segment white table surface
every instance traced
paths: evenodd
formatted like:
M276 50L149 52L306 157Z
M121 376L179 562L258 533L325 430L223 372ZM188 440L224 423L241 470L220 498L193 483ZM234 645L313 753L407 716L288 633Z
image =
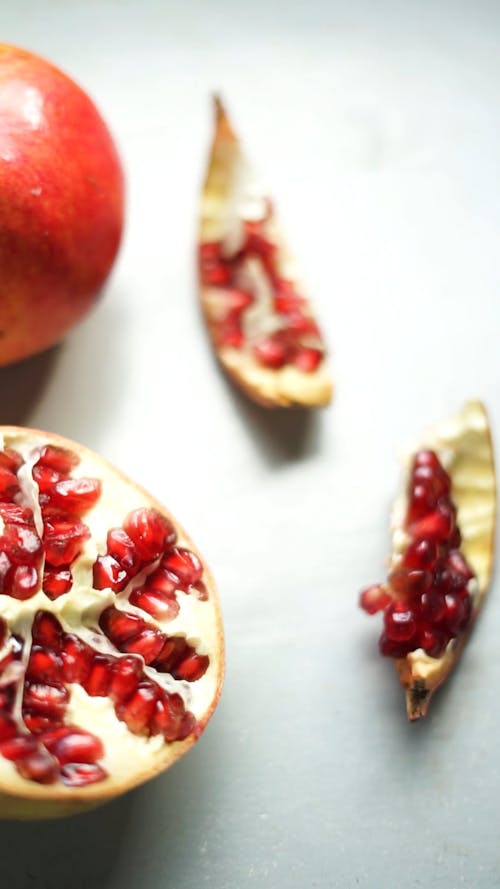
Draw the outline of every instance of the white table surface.
M52 353L0 373L0 420L51 429L87 443L156 493L188 528L214 569L220 588L227 632L227 680L219 708L200 744L168 774L101 810L62 822L1 826L0 883L11 889L275 889L402 889L500 886L500 605L498 581L455 676L435 699L425 722L406 724L403 696L389 663L376 654L379 624L356 609L358 588L383 577L389 503L398 481L398 446L471 396L485 399L500 439L499 253L500 219L500 5L492 0L379 0L252 1L90 2L20 0L2 5L2 39L35 49L67 70L95 97L115 134L126 166L129 194L127 234L116 270L96 311ZM337 397L331 408L313 415L264 412L237 394L216 369L198 313L192 257L197 196L211 125L208 95L220 88L248 149L269 184L305 272L333 352Z

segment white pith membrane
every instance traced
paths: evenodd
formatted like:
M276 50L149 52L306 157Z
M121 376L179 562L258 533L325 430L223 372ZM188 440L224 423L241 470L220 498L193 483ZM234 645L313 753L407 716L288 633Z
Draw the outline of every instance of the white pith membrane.
M99 616L108 605L139 615L148 626L159 629L168 637L181 636L196 649L197 654L209 656L209 665L203 676L195 681L180 680L144 665L144 674L167 692L179 694L197 722L196 730L183 741L166 742L161 733L150 737L132 733L116 715L113 703L109 697L90 696L79 684L62 682L71 694L64 716L64 724L73 724L98 737L103 743L105 752L99 762L108 776L97 783L82 787L68 787L60 781L49 784L38 784L19 775L12 762L0 755L0 814L41 815L59 813L44 809L43 801L59 801L64 812L65 802L100 801L124 791L162 770L189 748L204 727L216 704L222 680L223 650L221 620L212 579L205 566L202 578L210 594L205 602L192 593L175 591L180 613L172 620L160 620L127 602L131 590L143 584L146 577L154 571L161 559L148 565L138 573L121 593L93 588L93 566L97 556L106 553L106 534L112 528L121 527L126 516L139 506L157 509L174 524L177 534L175 544L199 555L181 528L159 503L94 454L76 443L48 433L11 427L0 427L0 448L14 448L26 461L17 474L22 492L15 497L16 504L32 508L39 537L43 532L43 522L38 499L38 486L30 474L43 445L50 444L67 449L78 455L80 462L71 472L71 478L87 477L101 479L102 493L96 505L82 515L82 520L92 534L71 566L73 585L68 593L52 601L40 590L28 600L20 601L6 594L0 594L0 616L8 625L6 640L0 651L0 660L9 651L9 634L16 633L25 639L21 664L13 662L0 677L0 686L6 685L5 679L20 678L12 714L23 734L27 731L22 719L23 673L30 655L32 623L38 611L53 613L66 633L73 633L95 650L119 658L125 656L107 638L99 626ZM42 803L40 811L20 806L19 813L8 797L19 797ZM40 573L40 587L43 574L43 564Z
M496 505L496 488L494 460L487 414L481 402L472 401L465 404L459 413L435 426L423 436L417 447L411 449L405 461L408 473L414 452L423 449L434 450L451 479L451 498L457 509L457 522L462 538L460 549L475 576L467 585L473 604L472 618L466 630L449 642L443 654L435 659L421 649L412 650L405 658L395 659L395 665L405 691L408 717L413 720L425 715L432 694L442 683L456 662L484 599L490 582L493 564ZM404 525L407 508L406 492L395 501L391 523L392 533L392 554L390 560L389 571L398 566L410 541Z
M283 406L291 405L318 406L328 404L332 395L332 382L325 354L315 370L306 372L290 363L275 369L262 366L253 355L253 347L257 341L283 327L283 318L273 307L271 281L261 260L252 256L244 260L233 285L249 291L254 295L254 303L242 313L244 344L237 348L218 344L214 328L228 310L222 287L200 283L202 306L221 364L241 387L260 403ZM216 99L216 129L201 200L200 243L222 242L224 256L228 259L236 255L245 242L244 222L260 222L262 234L277 247L275 265L278 276L294 283L294 288L304 301L303 313L313 318L311 307L300 282L295 260L286 245L267 197L245 157L220 101ZM304 339L304 345L325 349L315 335Z

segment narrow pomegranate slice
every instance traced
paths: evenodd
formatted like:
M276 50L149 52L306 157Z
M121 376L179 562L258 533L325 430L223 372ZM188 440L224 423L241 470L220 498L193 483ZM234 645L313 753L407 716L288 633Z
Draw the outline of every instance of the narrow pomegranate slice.
M379 642L381 654L393 658L406 692L408 717L413 720L425 714L432 694L444 680L457 660L474 617L482 602L491 576L495 511L495 481L491 441L486 414L480 402L466 404L461 414L439 427L430 437L438 443L436 448L418 450L410 465L407 490L407 510L394 536L395 549L387 587L392 601L386 602L378 587L369 588L361 595L361 603L370 614L382 609L384 617L384 631ZM446 454L449 470L445 471L440 458L441 452ZM402 550L401 541L409 541Z
M201 583L204 567L191 544L177 546L177 524L156 501L99 458L78 445L44 433L3 426L0 431L5 447L0 453L0 583L0 592L10 598L0 618L0 798L8 800L8 815L43 816L81 809L126 791L169 766L198 738L216 703L221 679L221 634L217 600L206 572L206 587ZM201 654L180 635L172 644L157 624L178 617L184 630L200 641ZM249 301L234 282L233 310L245 311L243 304ZM188 709L188 684L203 676L193 696L193 711ZM200 604L191 603L180 590L200 596ZM178 573L161 562L171 557ZM180 751L174 741L189 738ZM18 503L1 498L14 496Z
M222 366L237 384L254 400L267 406L301 405L311 407L327 404L331 400L332 385L326 364L324 346L308 300L297 280L289 279L290 252L281 232L272 202L260 191L221 101L215 100L215 132L202 196L199 253L200 297L209 332ZM247 197L252 206L252 219L243 214Z

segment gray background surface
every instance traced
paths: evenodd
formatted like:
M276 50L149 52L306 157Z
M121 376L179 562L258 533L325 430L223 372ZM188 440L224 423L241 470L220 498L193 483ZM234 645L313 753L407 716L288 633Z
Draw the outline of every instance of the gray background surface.
M213 567L221 589L227 635L227 681L218 711L197 749L162 778L97 812L58 823L1 826L0 885L9 889L196 889L270 889L500 887L499 591L497 583L458 670L420 725L405 722L403 698L389 664L376 656L377 623L356 610L358 588L383 576L389 503L398 481L397 447L470 396L485 399L500 437L499 349L500 5L479 0L253 2L30 2L2 3L2 37L48 56L79 80L97 100L120 144L129 184L128 229L119 263L97 311L52 353L0 373L0 420L49 428L88 443L156 493L188 528ZM299 256L332 348L338 395L332 408L315 415L267 413L251 405L222 379L213 360L197 311L192 256L197 195L211 126L208 93L221 89L251 154L269 184Z

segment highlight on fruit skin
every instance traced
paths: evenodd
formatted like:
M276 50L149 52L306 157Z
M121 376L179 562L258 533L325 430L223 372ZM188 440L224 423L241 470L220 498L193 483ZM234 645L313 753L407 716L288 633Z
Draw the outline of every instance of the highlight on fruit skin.
M432 696L456 664L484 600L491 578L493 566L496 511L496 485L493 450L487 412L480 401L471 401L456 415L439 424L424 435L419 445L407 458L405 490L394 504L392 523L392 551L387 582L368 587L360 593L360 606L370 614L383 612L384 628L379 645L381 654L392 658L405 691L408 719L415 720L426 714Z
M0 426L0 817L20 818L55 817L92 808L146 781L170 766L196 742L212 714L220 695L224 666L223 630L217 595L210 571L182 528L160 503L87 448L59 436L38 430Z
M198 258L201 304L208 330L221 365L234 382L255 401L267 407L305 406L314 407L329 404L332 394L332 384L324 342L310 303L298 278L295 261L281 233L272 203L256 179L219 97L214 97L215 129L201 200Z

